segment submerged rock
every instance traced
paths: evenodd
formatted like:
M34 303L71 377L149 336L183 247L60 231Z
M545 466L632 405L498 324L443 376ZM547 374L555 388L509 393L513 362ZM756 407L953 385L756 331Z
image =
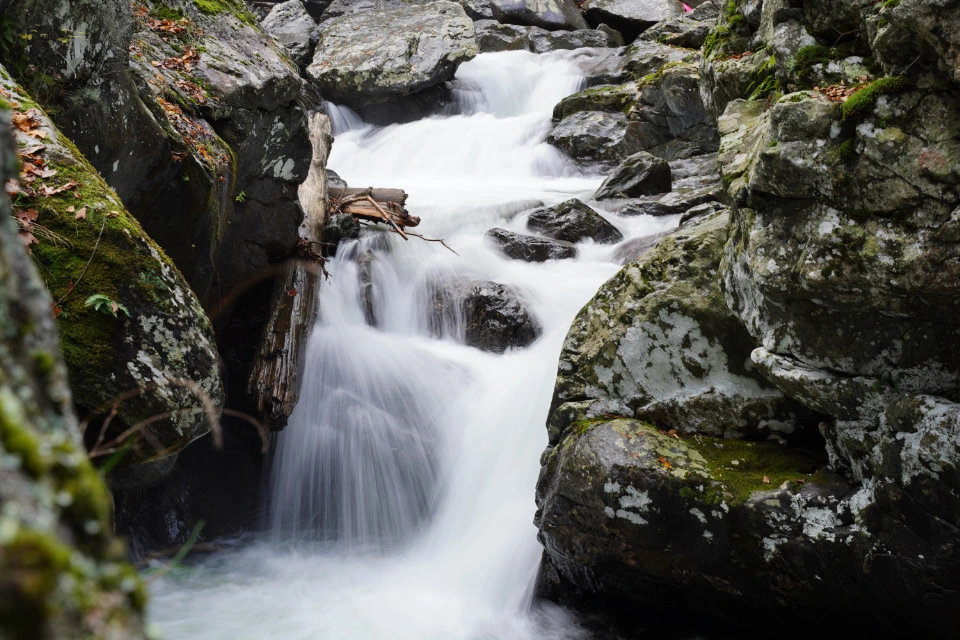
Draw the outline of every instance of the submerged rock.
M516 290L494 282L482 281L457 281L439 282L432 287L428 323L434 335L453 337L462 340L464 344L486 351L501 353L508 349L527 346L539 337L542 331L540 322L527 307Z
M642 151L632 155L619 165L609 177L602 183L595 196L597 200L613 198L627 198L664 193L671 191L671 169L665 160Z
M623 237L619 230L595 211L581 201L575 198L553 206L539 208L530 213L527 224L530 229L534 229L554 239L571 243L576 243L589 239L601 244L609 244L621 241Z
M492 240L502 252L511 258L531 262L543 262L548 260L572 258L577 256L577 249L572 243L551 239L520 234L497 228L493 228L486 233L486 237Z
M316 81L327 98L354 106L412 94L437 85L452 78L459 64L472 58L478 53L473 23L457 3L442 1L346 15L323 23L319 31L319 40L313 61L307 68L308 75Z
M581 14L574 0L490 0L494 18L503 23L534 26L550 30L566 30L587 29L589 26Z

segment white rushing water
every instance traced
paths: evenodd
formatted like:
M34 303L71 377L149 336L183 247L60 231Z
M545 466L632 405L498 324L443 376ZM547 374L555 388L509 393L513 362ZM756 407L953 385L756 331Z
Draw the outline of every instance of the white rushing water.
M571 197L589 199L602 178L581 174L553 148L543 143L554 104L584 84L568 52L545 55L511 52L481 55L458 70L455 96L463 114L380 128L365 125L346 109L334 109L335 143L329 165L353 186L400 186L410 194L407 208L424 220L417 231L446 240L459 256L437 244L373 232L341 247L321 291L320 319L309 341L301 400L276 442L266 494L267 536L235 552L218 554L193 567L169 573L153 583L150 617L170 639L282 640L514 640L582 637L574 620L559 608L531 604L531 592L541 552L532 521L540 452L546 444L545 422L562 341L577 311L616 270L613 247L581 244L578 259L537 264L508 260L482 237L494 225L522 232L531 199L553 204ZM430 335L430 284L448 277L496 281L517 289L543 325L543 335L529 347L495 355ZM676 224L676 218L608 218L630 238L658 233ZM368 325L363 290L368 291L376 327Z

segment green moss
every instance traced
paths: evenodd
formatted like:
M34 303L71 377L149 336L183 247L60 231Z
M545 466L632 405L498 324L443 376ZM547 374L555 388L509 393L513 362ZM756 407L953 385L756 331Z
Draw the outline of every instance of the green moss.
M225 13L229 13L235 16L242 22L253 27L258 28L258 24L256 19L242 3L235 0L193 0L194 4L201 13L210 16L216 16Z
M820 64L824 64L834 59L834 55L830 47L818 44L806 46L799 49L793 58L791 66L795 72L802 76L807 74L813 66Z
M842 103L841 108L844 120L860 121L870 113L875 105L878 98L882 95L897 93L906 90L909 86L909 82L901 76L889 76L877 80L863 87L851 95Z
M725 501L731 506L744 503L754 492L775 489L789 481L804 481L822 466L821 462L801 452L789 449L773 442L754 442L736 439L726 439L699 436L683 438L683 443L701 455L705 461L705 466L713 483L708 483L698 498L710 503ZM697 480L692 480L690 484L696 484Z
M839 147L839 154L841 159L846 161L856 156L856 141L851 138L843 141Z
M597 418L592 419L584 419L573 422L570 426L570 431L578 435L582 435L589 431L595 425L605 422L605 419Z
M161 3L156 3L148 14L152 17L161 20L172 20L174 21L182 19L184 15L182 10L178 8L173 8Z
M7 453L19 456L24 469L35 478L41 478L48 472L52 464L51 458L43 453L40 440L35 433L26 426L27 420L25 408L20 400L9 387L3 386L0 390L0 442Z

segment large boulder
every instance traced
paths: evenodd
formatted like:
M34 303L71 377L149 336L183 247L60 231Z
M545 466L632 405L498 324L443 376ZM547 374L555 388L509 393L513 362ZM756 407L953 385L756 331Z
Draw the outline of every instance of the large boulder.
M434 335L453 338L467 345L489 352L501 353L511 348L520 348L528 345L538 338L542 331L540 322L528 308L519 292L514 289L494 282L445 279L434 284L430 291L427 323Z
M721 273L728 302L761 346L824 370L896 380L903 390L960 398L960 353L941 346L960 340L960 253L951 232L960 202L955 185L960 175L960 130L947 115L960 108L956 92L929 91L887 95L861 107L872 96L855 94L841 106L812 91L786 95L766 111L744 102L730 103L720 123L724 142L719 164L730 194L738 206L731 240Z
M553 109L553 120L558 121L579 112L590 111L627 114L639 98L639 90L636 83L629 82L624 84L608 84L591 87L582 91L563 98Z
M0 636L14 640L40 639L145 638L143 616L147 593L134 568L125 561L124 546L113 535L110 495L87 456L73 409L55 324L51 314L52 301L23 245L27 229L15 223L8 197L0 193L0 455L4 461L0 474L0 555ZM18 164L8 109L0 109L0 182L17 179Z
M580 12L574 0L490 0L494 18L503 23L534 26L549 30L566 30L587 29L589 25Z
M319 39L313 61L307 68L308 75L313 78L328 99L356 106L412 94L437 85L452 78L459 64L473 58L478 52L472 21L458 4L441 0L436 2L351 14L323 23L319 31Z
M287 50L292 58L301 68L306 66L312 58L313 46L312 37L317 25L304 7L302 0L289 0L276 5L261 22L264 30L279 41Z
M497 228L488 231L486 235L504 254L513 259L531 262L543 262L548 260L572 258L577 256L577 248L571 243L552 239L520 234Z
M619 419L583 422L546 454L537 489L539 537L545 548L542 591L565 593L572 602L596 597L629 611L643 606L656 614L682 609L740 624L746 617L755 624L784 624L801 633L808 631L811 616L821 625L856 618L874 634L916 625L929 631L939 624L912 609L923 591L919 583L892 594L883 565L887 549L874 535L851 484L822 467L825 460L774 443L675 435L647 422ZM951 600L933 597L927 612L931 614ZM932 586L948 588L949 579L942 574ZM956 618L948 609L939 609L941 616ZM909 610L910 622L899 616Z
M671 171L667 162L663 159L642 151L630 156L616 168L612 174L602 183L595 196L597 200L613 198L625 198L666 193L671 190Z
M206 305L213 307L217 300L251 275L294 252L301 213L296 205L296 187L306 174L310 151L305 115L298 105L303 83L284 50L261 32L254 17L238 2L195 3L191 0L145 1L132 6L124 0L88 3L39 0L11 4L5 17L33 37L19 40L0 54L10 72L43 104L50 107L58 125L100 172L151 236L166 250Z
M641 150L641 144L638 136L624 114L595 111L579 111L565 118L551 130L545 140L582 164L609 167L615 166L632 154Z
M532 28L518 25L503 24L495 20L480 20L475 23L475 32L479 53L521 50L526 50L528 43L527 36Z
M88 162L0 66L0 88L15 108L16 136L24 169L16 190L16 211L45 283L55 298L54 307L76 407L91 417L88 437L96 455L107 455L114 447L129 447L121 466L163 461L209 430L223 402L223 391L212 327L193 292L165 253L156 245ZM136 426L137 430L122 443L111 442L119 433Z
M592 25L606 24L621 32L628 41L632 41L646 29L661 21L683 14L684 12L679 0L586 0L583 4L584 13L588 22Z
M581 201L575 198L553 206L539 208L530 213L527 223L528 227L554 239L571 243L592 240L600 244L609 244L621 241L623 237L619 230L599 214Z
M635 263L628 265L602 287L575 319L562 350L548 427L552 444L577 421L611 414L652 421L661 428L731 437L777 433L787 436L798 427L794 409L781 392L755 373L749 357L755 343L726 305L715 277L726 239L729 216L724 213L668 235Z

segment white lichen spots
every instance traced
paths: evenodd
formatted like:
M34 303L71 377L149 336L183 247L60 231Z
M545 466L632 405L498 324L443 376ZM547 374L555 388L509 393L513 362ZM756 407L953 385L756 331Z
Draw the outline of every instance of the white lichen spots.
M699 520L701 524L706 524L707 520L706 516L703 512L696 508L691 508L688 512Z
M621 491L621 487L618 482L609 482L609 481L604 484L604 491L607 493L615 493L619 494Z
M294 175L293 171L295 167L295 161L291 158L281 158L283 157L277 159L273 166L273 177L276 178L288 181L292 181L294 179Z
M787 542L786 538L778 536L770 536L762 539L761 543L763 550L764 560L768 562L772 560L776 552L777 547Z
M704 530L702 535L705 540L707 540L708 543L712 543L712 540L714 536L713 533L707 530Z
M101 532L102 526L100 522L94 519L90 519L85 522L83 526L85 532L89 535L96 535Z
M803 534L811 539L818 540L822 539L832 542L836 539L834 531L840 524L835 512L825 508L810 508L802 511L801 516L804 522L803 527Z
M644 525L648 524L648 521L642 517L632 512L625 509L620 509L616 511L616 517L626 520L636 525Z
M652 501L646 491L641 492L631 486L626 486L627 495L620 497L620 505L624 508L633 508L643 512L648 511L648 508Z
M615 517L616 513L614 509L608 506L604 509L605 514L610 518L611 518Z

